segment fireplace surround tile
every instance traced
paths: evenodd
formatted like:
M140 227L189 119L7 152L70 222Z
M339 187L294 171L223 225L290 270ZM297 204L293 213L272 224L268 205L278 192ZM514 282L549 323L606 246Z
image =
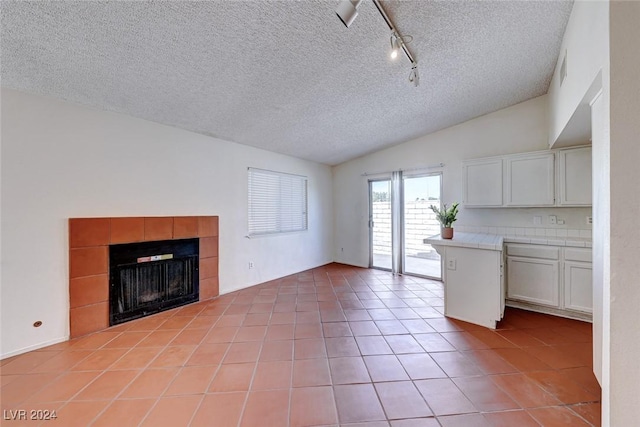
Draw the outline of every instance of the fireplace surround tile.
M110 237L110 218L81 218L70 223L69 234L69 240L70 248L75 248L108 245Z
M108 246L97 246L93 247L70 249L70 278L75 278L88 276L108 273Z
M176 239L198 237L198 217L174 217L174 221L173 238Z
M200 237L200 248L199 250L201 258L218 257L218 237Z
M144 241L163 240L169 240L173 238L173 217L146 217L144 220Z
M195 216L191 217L142 217L108 218L69 218L69 287L70 309L70 336L74 338L109 328L109 304L108 300L109 288L108 270L109 262L109 244L131 243L145 241L167 240L200 237L200 301L210 299L219 295L218 263L218 216Z
M70 280L70 307L73 308L94 304L101 302L107 302L109 298L109 293L108 274L102 274L100 275L88 276L84 277L74 278Z
M209 278L200 280L200 299L205 300L213 298L219 295L219 281L218 277Z
M199 272L200 280L218 276L218 257L212 257L210 258L200 258L200 268Z
M126 218L111 218L111 236L110 243L115 244L139 242L144 241L144 218L140 217L130 217Z
M198 229L200 237L218 237L219 220L217 216L199 216L198 219Z
M70 329L71 337L73 338L85 335L97 331L105 329L108 327L109 309L108 302L103 302L74 308L70 309Z

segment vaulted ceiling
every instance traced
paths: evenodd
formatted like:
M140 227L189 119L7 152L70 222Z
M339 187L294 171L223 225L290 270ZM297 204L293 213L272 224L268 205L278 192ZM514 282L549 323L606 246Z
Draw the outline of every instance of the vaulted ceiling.
M77 1L45 2L2 1L2 85L13 89L60 98L91 107L121 113L305 159L332 165L430 133L546 93L554 70L572 1L385 1L381 3L402 34L414 36L409 46L418 63L421 84L416 88L408 82L410 65L404 55L393 61L389 58L389 29L371 1L363 0L356 21L347 29L334 14L338 1L220 1L160 2Z

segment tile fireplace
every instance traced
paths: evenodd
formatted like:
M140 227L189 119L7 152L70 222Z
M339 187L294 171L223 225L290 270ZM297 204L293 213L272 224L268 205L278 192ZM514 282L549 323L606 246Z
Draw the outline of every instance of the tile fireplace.
M218 216L193 216L189 217L69 218L69 284L70 306L70 337L74 338L105 329L122 321L120 314L127 311L135 318L158 311L158 307L149 310L148 301L152 296L164 300L168 296L174 296L178 305L212 298L218 295ZM154 285L158 289L145 288L135 281L131 271L119 272L125 280L135 284L137 291L143 288L143 294L128 294L115 304L121 306L122 310L116 309L115 321L109 302L116 284L110 274L110 266L114 260L114 249L122 248L124 244L134 244L135 261L119 259L119 265L138 264L138 257L142 260L138 274L154 276L162 282L167 274L174 273L173 282L167 282L163 285ZM170 249L173 243L191 242L191 251L196 253L195 262L193 257L188 261L176 261L185 254L185 249ZM190 281L189 274L195 274L197 279L180 291L176 290L177 283L186 280ZM166 257L149 263L144 262L146 256ZM144 251L150 248L152 253L145 255L136 251L140 248ZM159 292L165 292L165 296L158 296ZM132 301L135 295L137 302Z

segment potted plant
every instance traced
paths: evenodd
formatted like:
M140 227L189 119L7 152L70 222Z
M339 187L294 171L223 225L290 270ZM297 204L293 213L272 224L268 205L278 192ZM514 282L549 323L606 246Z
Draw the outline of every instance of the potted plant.
M445 203L442 209L438 209L435 205L431 205L430 207L436 215L437 220L441 223L441 237L444 239L453 239L453 231L452 224L456 221L456 217L458 212L458 207L459 203L453 203L449 209Z

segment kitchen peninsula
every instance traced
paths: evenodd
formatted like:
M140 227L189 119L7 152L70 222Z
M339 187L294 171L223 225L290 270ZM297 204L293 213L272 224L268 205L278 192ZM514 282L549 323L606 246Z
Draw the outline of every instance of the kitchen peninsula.
M424 239L424 243L432 245L442 258L443 266L443 281L445 285L445 315L449 317L495 329L498 321L503 318L505 303L505 289L503 273L503 237L498 235L467 233L456 233L453 239L442 239L439 235Z

